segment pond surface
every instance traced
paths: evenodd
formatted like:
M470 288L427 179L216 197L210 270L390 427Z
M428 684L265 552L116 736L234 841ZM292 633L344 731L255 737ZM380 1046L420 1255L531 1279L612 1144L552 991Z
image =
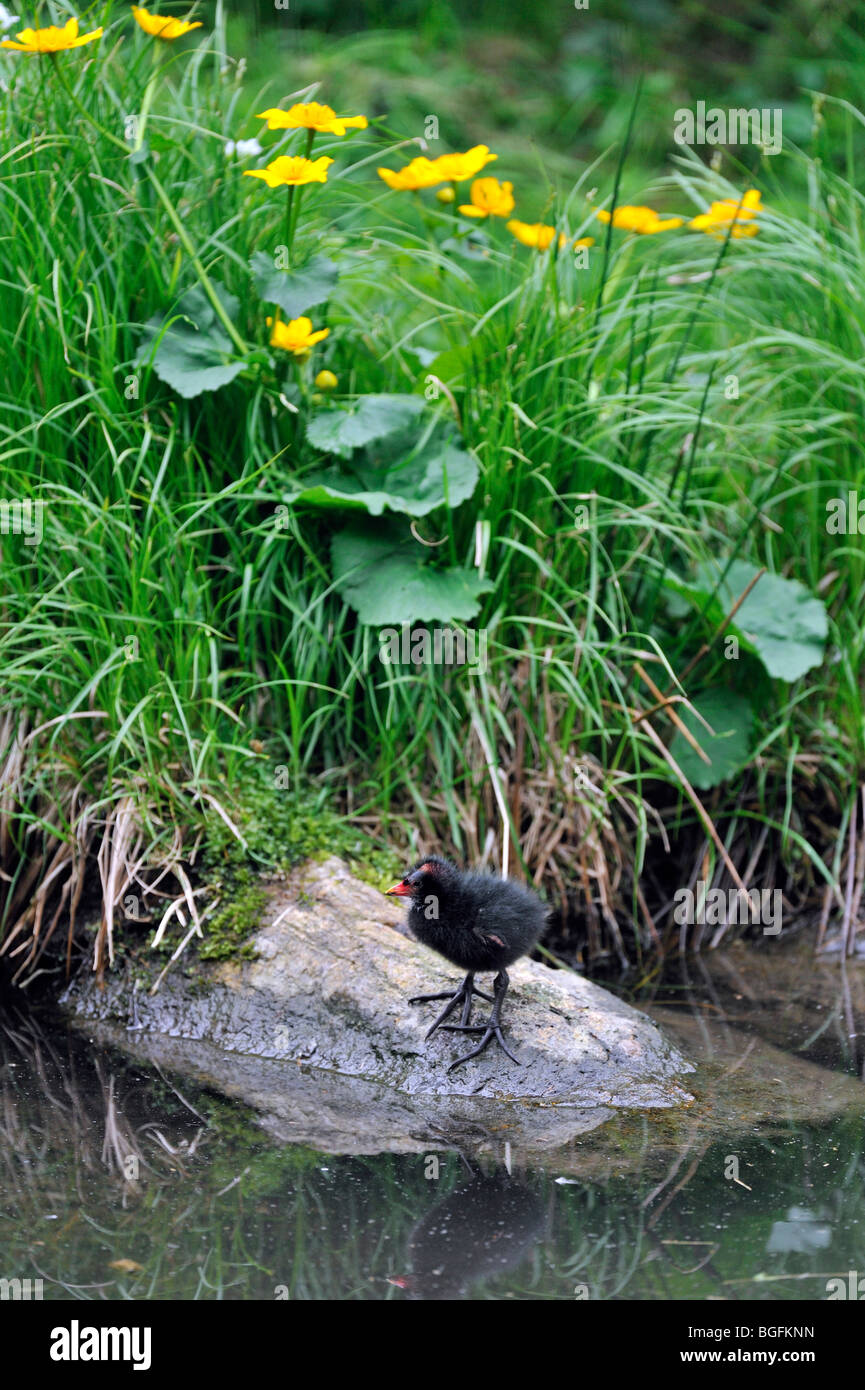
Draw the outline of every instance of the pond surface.
M21 995L6 999L0 1026L0 1279L41 1280L44 1299L619 1299L826 1299L828 1280L865 1270L865 1144L861 1046L862 966L820 965L801 952L779 972L777 958L733 951L671 976L642 981L627 997L650 1010L699 1066L684 1083L696 1098L692 1108L615 1115L538 1169L525 1170L503 1142L478 1155L447 1146L422 1152L345 1157L275 1143L263 1131L254 1111L188 1079L144 1064L69 1029L55 1013L26 1010Z

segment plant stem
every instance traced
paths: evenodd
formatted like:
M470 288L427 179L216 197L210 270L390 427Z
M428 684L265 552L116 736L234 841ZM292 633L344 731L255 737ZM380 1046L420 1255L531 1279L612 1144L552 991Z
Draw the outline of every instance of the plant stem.
M287 234L289 267L292 263L292 249L299 213L303 189L301 185L289 187L289 195L287 211ZM305 155L305 159L310 159L316 132L308 129Z
M291 253L293 236L292 219L292 211L295 192L295 185L288 185L287 190L286 217L285 228L285 235L289 267L291 267Z
M62 73L57 54L49 54L51 61L52 69L65 93L89 123L93 125L102 135L127 155L129 151L126 141L118 138L99 122L84 106L75 93L68 85Z
M195 250L176 211L160 181L149 164L147 170L156 192L174 227L179 239L191 261L201 282L203 288L215 312L241 354L247 354L248 346L241 337L225 310L206 271Z

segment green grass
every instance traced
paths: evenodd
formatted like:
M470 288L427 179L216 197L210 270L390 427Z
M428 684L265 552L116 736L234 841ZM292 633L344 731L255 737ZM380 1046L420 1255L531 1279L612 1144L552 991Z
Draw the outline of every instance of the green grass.
M384 843L408 850L413 831L467 859L522 863L554 900L586 910L590 952L640 953L665 892L653 879L648 910L636 887L651 848L679 836L672 871L717 849L664 751L673 726L640 672L677 700L717 687L751 691L756 723L748 769L703 798L734 863L754 876L810 890L841 874L863 755L861 673L862 550L859 538L828 535L823 501L862 485L862 204L855 163L862 117L827 102L811 154L793 150L727 177L689 160L655 190L657 205L689 215L754 183L764 194L759 236L727 243L685 231L641 239L601 228L592 203L641 200L623 144L564 179L564 163L538 161L524 216L597 237L588 268L516 245L502 224L481 228L485 256L469 259L450 209L385 189L374 169L414 154L389 116L343 139L320 135L314 153L334 157L327 184L304 191L294 252L329 254L342 272L332 297L309 312L331 334L305 366L267 351L269 313L250 281L248 258L284 240L285 200L225 156L223 143L260 125L251 115L289 94L250 82L228 50L221 16L179 44L157 46L108 5L101 42L54 59L3 56L8 93L0 93L0 349L4 355L3 496L44 502L42 543L2 536L0 836L4 946L25 978L97 875L106 909L94 956L104 966L129 884L189 887L193 845L218 824L243 838L251 765L260 765L275 829L265 864L279 863L292 843L278 809L286 795L333 808ZM493 581L472 624L490 635L487 672L382 666L376 630L362 625L335 585L330 542L345 517L291 502L297 481L322 464L304 428L322 404L311 378L324 366L339 377L337 402L381 392L424 393L432 371L445 383L434 410L457 421L481 473L472 498L456 509L443 504L417 523L446 560ZM713 612L677 615L665 581L713 558L749 560L821 593L831 616L827 661L791 686L769 678L753 653L725 661ZM232 335L254 355L231 384L185 401L136 360L144 322L175 311L183 292L216 281L239 299ZM135 161L123 146L128 115L146 113ZM317 96L341 112L358 110L330 78ZM517 179L503 152L487 173ZM739 376L738 399L723 395L729 373ZM268 148L302 149L272 134Z

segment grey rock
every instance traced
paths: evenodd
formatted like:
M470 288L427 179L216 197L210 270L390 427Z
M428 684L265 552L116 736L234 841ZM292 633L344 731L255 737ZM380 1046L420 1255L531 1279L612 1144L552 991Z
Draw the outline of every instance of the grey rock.
M455 986L461 974L405 934L405 907L352 877L340 860L312 863L270 888L264 926L253 936L254 958L202 965L193 981L176 969L153 995L135 993L123 973L109 976L102 990L88 974L78 977L64 999L79 1027L150 1062L190 1075L255 1108L263 1128L275 1139L333 1153L419 1152L444 1145L497 1153L509 1143L518 1162L542 1162L624 1109L671 1109L692 1099L675 1078L694 1069L648 1018L576 974L523 960L513 968L504 1017L506 1037L524 1065L516 1065L494 1047L451 1075L447 1065L472 1044L462 1035L439 1033L427 1043L423 1035L442 1005L410 1006L409 997ZM483 1018L491 1006L477 999L476 1018Z
M442 1005L410 1006L409 997L456 986L461 973L402 933L405 910L373 888L355 879L339 859L307 864L285 883L272 885L266 924L254 936L255 958L203 967L205 987L191 987L178 970L168 976L155 996L137 995L134 1039L155 1033L215 1045L224 1052L310 1065L319 1070L373 1082L408 1096L483 1096L564 1102L587 1108L669 1106L690 1099L674 1078L693 1069L648 1018L577 974L524 960L514 965L504 1013L506 1036L523 1065L517 1066L494 1046L450 1075L447 1065L472 1045L469 1037L440 1032L427 1043L423 1035ZM89 978L76 981L66 999L80 1019L130 1022L129 983L111 977L102 991ZM477 999L475 1019L484 1017L490 1006Z
M331 859L271 885L264 925L254 936L256 959L203 967L196 981L170 974L155 997L137 994L133 1007L129 980L110 976L102 992L88 975L76 981L66 1000L79 1028L150 1063L190 1076L254 1108L261 1128L275 1140L336 1154L421 1153L450 1147L586 1176L674 1164L683 1151L738 1134L784 1135L790 1124L827 1121L864 1105L857 1077L832 1072L744 1033L716 1008L706 1010L699 995L684 1009L651 1007L652 1020L577 975L524 961L511 972L514 985L505 1008L506 1036L526 1065L520 1068L493 1049L449 1077L446 1066L467 1045L457 1034L422 1039L437 1005L413 1008L405 1001L415 992L433 992L458 979L458 972L404 935L405 908L351 877L340 861ZM736 980L750 978L755 952L738 952ZM678 1081L687 1072L689 1096Z

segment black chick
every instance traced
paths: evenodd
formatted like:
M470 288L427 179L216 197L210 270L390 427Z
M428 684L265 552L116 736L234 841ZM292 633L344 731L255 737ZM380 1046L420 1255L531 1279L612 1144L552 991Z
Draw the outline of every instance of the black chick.
M494 1038L511 1060L520 1063L503 1041L500 1021L501 1009L509 983L506 967L531 950L546 927L547 909L536 895L520 883L473 871L462 870L444 858L429 856L419 861L400 882L387 890L388 894L411 897L408 925L417 939L468 972L456 992L419 996L408 1001L413 1004L446 998L448 1004L425 1035L428 1040L438 1028L483 1034L478 1046L451 1064L449 1071L481 1053ZM488 1022L480 1027L469 1023L474 994L494 1004ZM479 971L496 971L492 998L474 986L474 974ZM445 1025L445 1020L462 1003L461 1023Z

